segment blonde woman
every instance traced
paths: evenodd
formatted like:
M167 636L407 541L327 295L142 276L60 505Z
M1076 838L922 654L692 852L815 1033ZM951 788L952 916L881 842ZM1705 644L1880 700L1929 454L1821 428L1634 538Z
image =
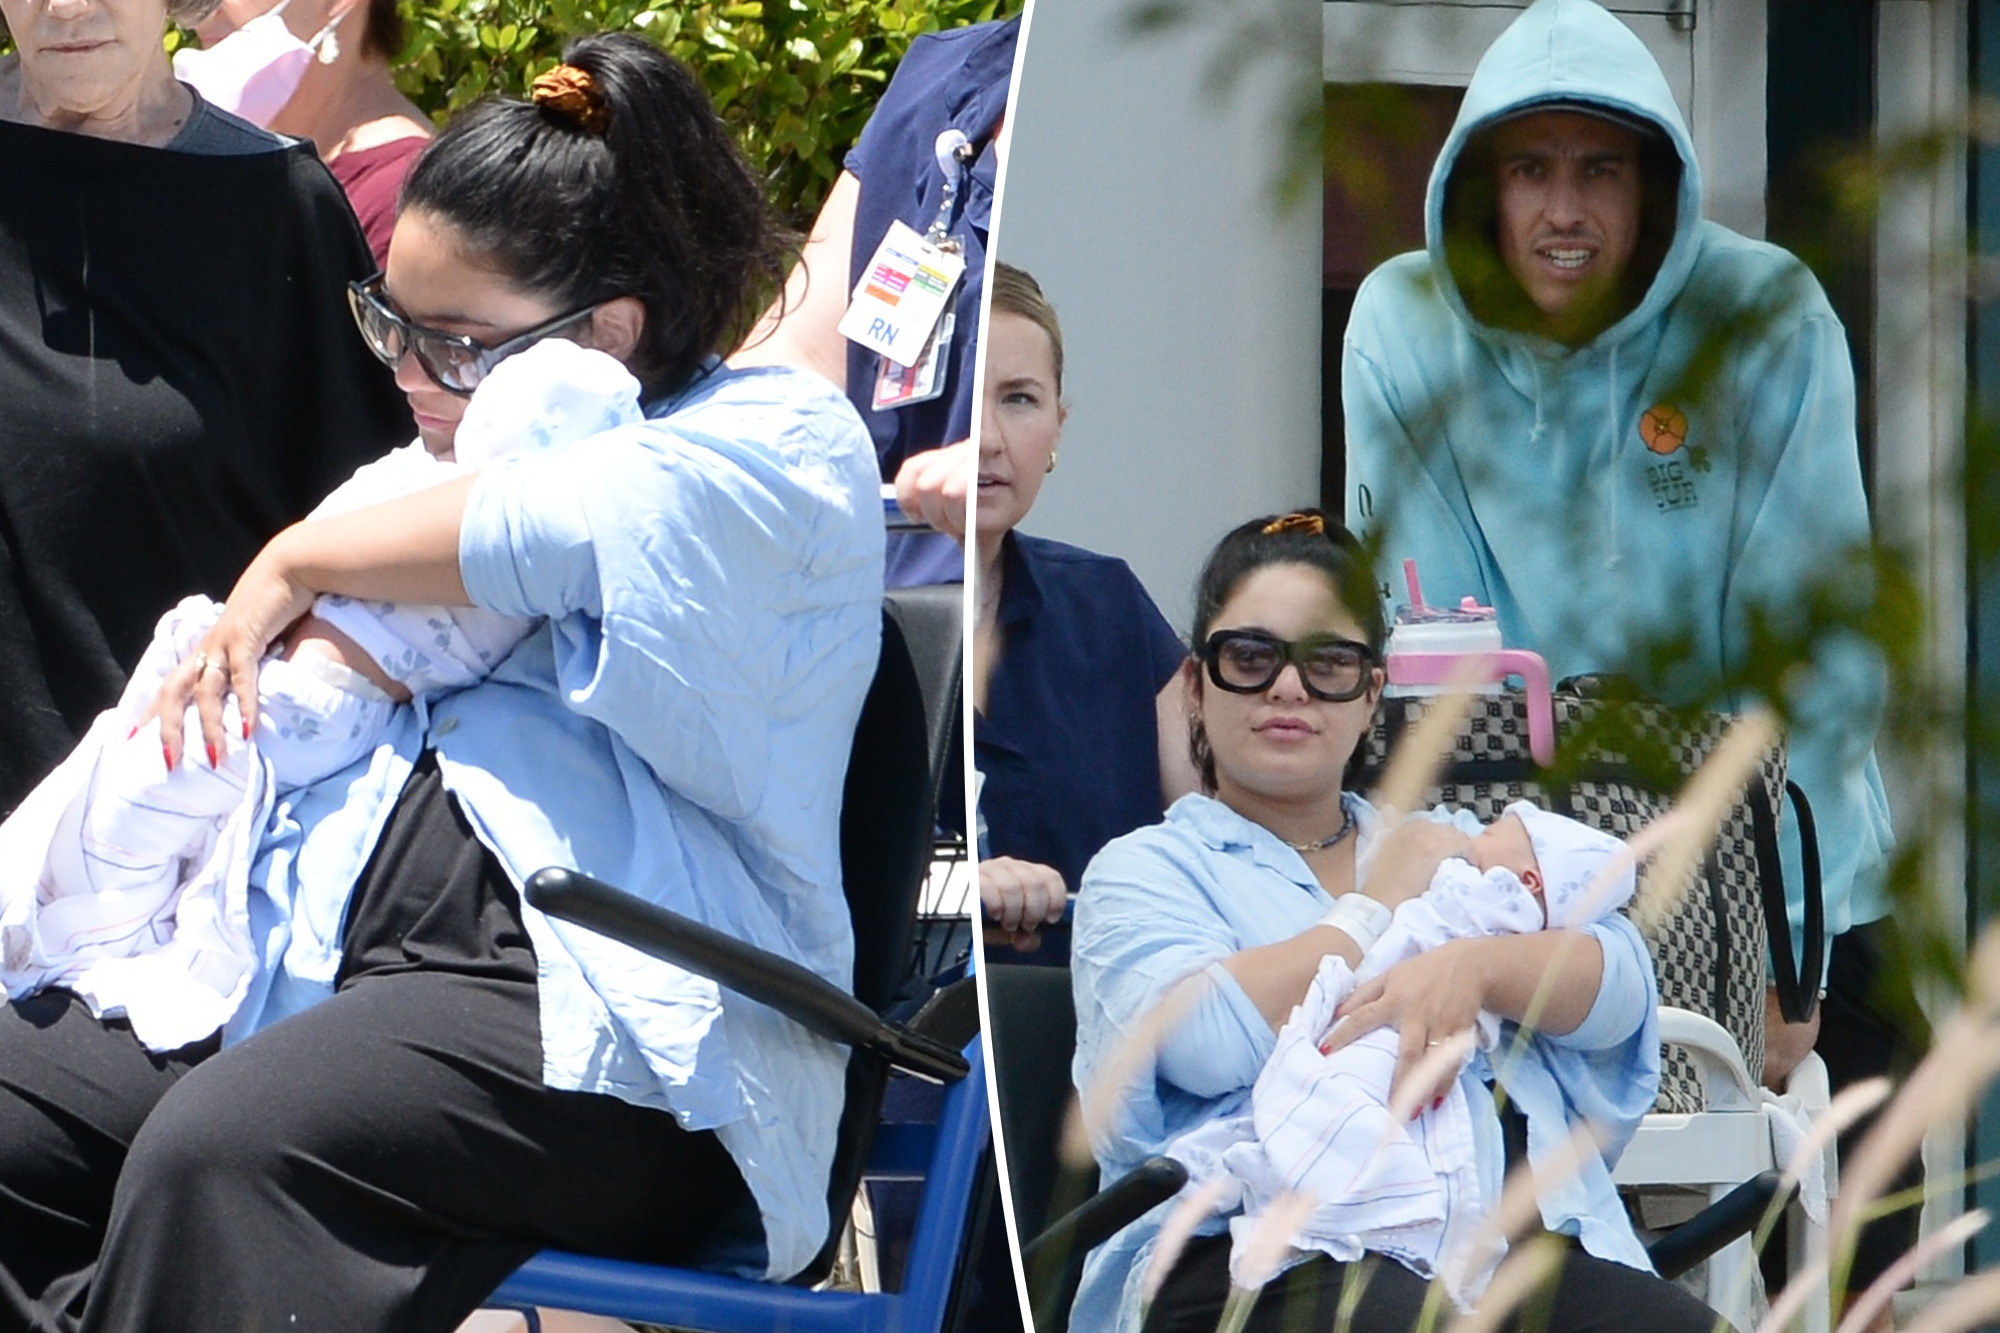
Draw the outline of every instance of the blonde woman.
M979 807L986 833L979 880L990 936L1024 951L1036 949L1042 928L1060 919L1090 857L1109 839L1156 820L1168 801L1194 785L1181 736L1178 670L1187 652L1124 561L1017 531L1056 465L1067 410L1062 400L1063 344L1056 313L1031 276L1004 263L995 266L978 465L975 539L977 612L972 673L975 707L975 765L982 779Z

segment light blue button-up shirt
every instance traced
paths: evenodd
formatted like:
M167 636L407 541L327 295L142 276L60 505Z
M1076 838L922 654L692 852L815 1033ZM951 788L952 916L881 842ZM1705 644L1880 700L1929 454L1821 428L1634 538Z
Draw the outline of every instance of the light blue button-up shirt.
M883 550L875 454L849 403L816 378L781 369L730 370L717 367L689 391L650 410L650 421L604 433L558 453L511 458L482 471L467 500L460 543L461 577L474 604L503 614L547 618L486 682L411 710L372 760L292 797L279 810L256 873L252 918L265 976L224 1034L232 1041L331 994L348 898L421 748L437 750L443 779L517 886L542 866L573 867L784 956L843 986L851 978L852 936L840 883L838 823L847 752L878 652ZM550 1087L598 1092L671 1112L687 1129L714 1129L748 1182L763 1217L763 1244L719 1236L715 1263L754 1275L784 1278L807 1264L827 1234L825 1188L842 1101L846 1052L706 980L523 906L537 958L545 1079Z
M1114 1181L1191 1128L1247 1109L1251 1086L1275 1047L1276 1033L1221 962L1236 952L1293 938L1318 922L1333 903L1298 854L1266 829L1211 798L1191 794L1174 803L1163 822L1112 841L1089 865L1079 897L1071 945L1078 1025L1074 1080L1089 1102L1115 1108L1108 1118L1091 1118L1093 1148L1104 1182ZM1538 1161L1560 1150L1575 1123L1593 1123L1605 1138L1604 1153L1565 1178L1549 1171L1539 1200L1545 1226L1576 1237L1593 1255L1650 1268L1616 1195L1609 1168L1656 1097L1659 1065L1654 972L1640 935L1622 916L1586 927L1604 951L1603 975L1593 1008L1578 1029L1560 1036L1537 1034L1517 1048L1517 1026L1504 1021L1492 1061L1529 1125L1529 1157ZM1070 1322L1073 1328L1122 1333L1140 1328L1139 1285L1170 1202L1138 1220L1089 1255ZM1117 1089L1099 1087L1126 1036L1183 978L1204 978L1193 1006ZM1504 1146L1488 1083L1496 1074L1484 1055L1475 1055L1461 1075L1479 1131L1477 1159L1487 1197L1497 1197L1505 1168ZM1372 808L1357 800L1357 858L1364 877L1383 824ZM1480 827L1468 812L1453 818L1470 832ZM1217 1217L1203 1229L1220 1232L1227 1220Z

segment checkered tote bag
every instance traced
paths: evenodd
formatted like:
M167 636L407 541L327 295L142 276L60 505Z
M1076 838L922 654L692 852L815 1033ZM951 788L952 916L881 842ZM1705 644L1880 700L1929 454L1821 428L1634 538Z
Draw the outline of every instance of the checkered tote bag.
M1512 800L1526 800L1625 838L1657 817L1720 740L1732 719L1719 713L1682 713L1652 702L1602 699L1595 679L1585 678L1558 686L1553 698L1558 751L1555 765L1545 770L1530 756L1525 696L1516 691L1477 697L1427 802L1469 809L1489 822ZM1737 1040L1753 1078L1762 1074L1766 964L1770 938L1790 939L1778 855L1776 811L1791 797L1804 834L1808 910L1805 978L1799 976L1788 947L1770 960L1786 1013L1796 1019L1809 1015L1820 959L1816 850L1804 801L1787 781L1783 746L1772 747L1722 825L1717 840L1659 920L1643 928L1655 963L1662 1003L1712 1017ZM1379 782L1392 747L1432 701L1418 696L1386 699L1360 754L1355 785L1365 790ZM1700 1086L1687 1053L1672 1045L1664 1046L1658 1110L1691 1113L1701 1108Z

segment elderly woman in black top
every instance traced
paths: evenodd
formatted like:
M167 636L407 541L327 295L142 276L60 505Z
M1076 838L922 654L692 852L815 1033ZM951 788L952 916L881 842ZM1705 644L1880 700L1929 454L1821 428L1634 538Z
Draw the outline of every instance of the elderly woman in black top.
M0 0L0 12L18 53L0 60L0 403L0 773L0 811L11 809L118 693L162 610L190 591L220 596L259 547L364 461L409 438L409 419L388 375L353 335L343 287L371 270L367 249L338 188L311 152L218 111L173 77L161 40L168 20L195 22L213 5L152 0Z

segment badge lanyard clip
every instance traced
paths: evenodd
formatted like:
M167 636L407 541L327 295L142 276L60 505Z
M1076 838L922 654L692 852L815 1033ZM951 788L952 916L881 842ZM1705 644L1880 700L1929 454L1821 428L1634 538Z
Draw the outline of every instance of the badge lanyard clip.
M976 153L967 136L957 128L949 128L939 134L934 147L935 160L944 182L938 211L925 235L926 243L955 254L963 251L962 239L949 235L963 180Z

